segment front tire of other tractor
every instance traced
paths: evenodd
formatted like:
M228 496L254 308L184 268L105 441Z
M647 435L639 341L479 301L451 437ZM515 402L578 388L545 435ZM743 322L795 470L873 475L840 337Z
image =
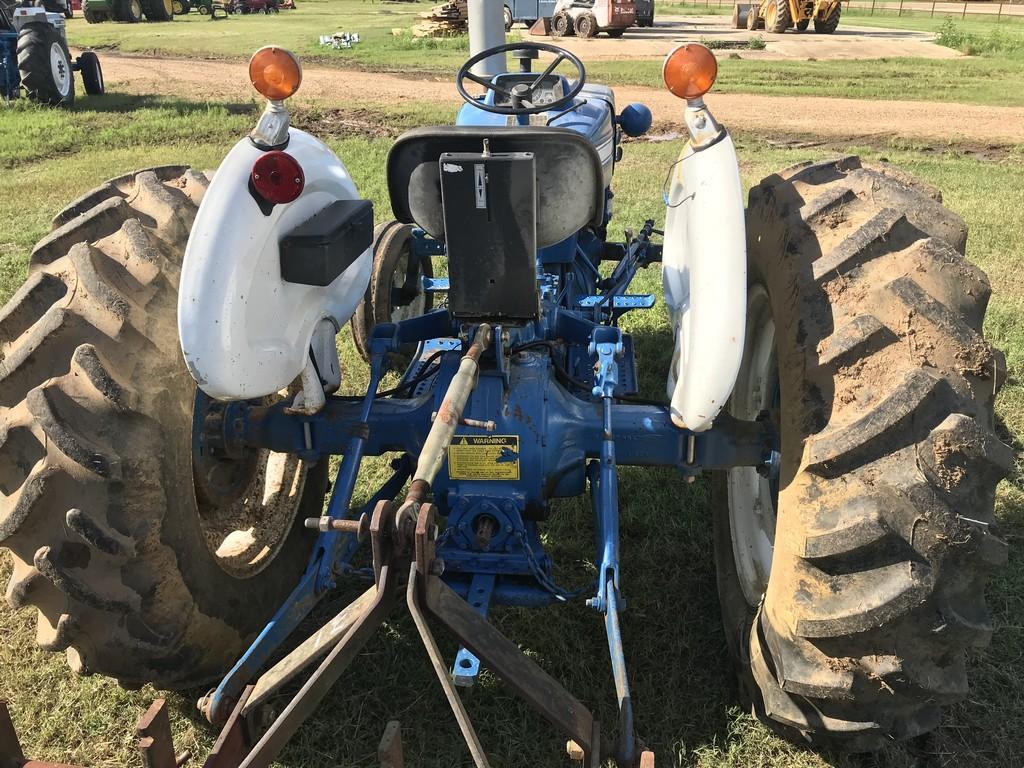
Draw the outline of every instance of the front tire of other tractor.
M29 98L35 101L55 106L73 107L75 95L73 72L69 51L62 37L53 26L47 23L31 22L22 27L18 35L17 46L18 69L22 86Z
M575 35L575 29L572 18L567 11L561 11L556 13L552 20L552 30L555 36L560 37L569 37Z
M625 32L625 28L615 28L606 30L608 37L613 38L621 38Z
M234 661L302 576L313 540L302 528L302 518L321 514L327 462L311 469L291 456L254 452L237 460L212 460L194 448L193 423L211 425L197 405L196 388L177 349L177 286L184 249L207 179L184 167L168 167L125 176L88 193L54 219L55 230L34 248L27 281L0 312L0 440L0 545L12 552L14 568L5 596L12 607L34 606L38 611L37 640L46 650L65 651L71 667L82 674L101 673L133 686L150 681L163 688L182 688L210 681Z
M143 17L143 8L141 0L120 0L120 15L117 20L129 23L138 23L142 21Z
M86 93L90 95L103 95L105 92L105 86L101 67L99 59L96 53L92 51L85 51L77 59L78 68L81 75Z
M173 4L174 0L145 0L144 10L147 20L153 22L163 22L172 21L174 15Z
M750 9L747 17L746 28L751 31L757 30L759 23L759 9L756 5Z
M826 16L822 19L814 19L814 28L816 33L823 34L831 34L835 32L839 24L841 13L841 3L837 2Z
M595 37L598 29L596 19L591 13L584 13L575 19L575 29L577 37L587 39Z
M716 488L729 502L716 505L715 546L723 620L742 689L758 717L789 738L819 748L863 752L921 734L939 725L942 705L962 699L968 692L964 651L986 643L991 629L983 592L991 570L1006 560L1006 544L997 536L993 516L995 487L1011 466L1013 454L993 433L993 400L1006 370L1004 360L982 337L982 323L990 291L987 277L963 257L967 227L929 191L895 169L863 167L856 157L792 167L751 189L747 214L749 293L744 359L728 409L734 416L770 419L781 438L781 473L775 481L746 468L731 469Z
M788 0L769 0L765 10L765 28L767 32L778 34L784 33L791 25L790 8L789 10Z
M511 31L514 21L512 12L509 6L505 5L503 8L504 24L504 28L506 32Z
M807 31L810 21L807 17L796 22L795 27L798 31Z
M83 0L82 7L83 15L87 23L101 23L108 20L108 15L105 9L108 7L106 3L103 4L104 10L100 11L93 10L91 6L90 0Z
M379 225L375 228L371 277L365 293L350 322L356 348L365 361L369 362L369 341L374 326L380 323L391 322L422 316L433 309L432 294L423 290L421 279L433 277L433 270L429 258L414 261L411 250L413 226L392 220ZM406 345L391 366L400 373L405 370L415 352L415 345Z

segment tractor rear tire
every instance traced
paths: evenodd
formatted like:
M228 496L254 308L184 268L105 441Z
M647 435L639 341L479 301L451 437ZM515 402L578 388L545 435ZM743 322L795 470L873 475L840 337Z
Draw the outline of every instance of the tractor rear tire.
M805 18L795 23L796 30L802 32L808 29L810 23L810 19Z
M796 166L764 180L750 192L747 214L748 324L743 364L728 408L733 415L753 418L762 409L781 435L781 476L774 482L743 468L731 470L719 488L729 502L716 508L715 545L724 626L743 692L758 717L782 734L812 747L864 753L927 732L939 724L942 705L961 700L968 692L964 651L987 643L992 628L983 593L991 571L1005 561L1008 547L997 535L993 514L995 487L1011 466L1014 454L994 434L993 401L1005 374L1005 359L982 338L982 325L990 290L986 275L965 259L966 225L941 204L941 196L894 169L862 166L856 157Z
M53 26L47 23L31 22L21 28L17 40L17 59L21 85L30 99L45 104L70 108L74 105L75 87L70 55L65 41Z
M103 10L99 11L93 9L92 4L89 0L83 0L82 9L84 17L87 23L101 23L109 20L109 16L106 10L109 7L105 1L103 4Z
M371 277L362 301L358 306L350 322L356 348L365 361L369 362L369 341L374 326L380 323L393 322L423 315L432 310L433 306L432 294L420 290L408 304L398 307L393 305L394 289L403 287L409 275L408 261L411 257L412 226L392 220L379 225L375 228ZM401 373L411 360L415 350L415 345L407 345L392 361L393 368ZM414 279L434 276L430 259L424 259L416 269Z
M759 25L759 8L756 4L749 12L747 17L746 26L747 30L753 31L757 29Z
M823 19L814 19L814 26L815 32L821 34L831 34L835 32L839 24L841 13L841 3L837 2L829 14Z
M92 95L103 95L105 92L105 85L100 62L96 53L92 51L85 51L79 56L77 61L79 70L82 77L84 87L87 94Z
M581 13L575 20L575 31L578 38L589 39L596 36L598 29L596 19L591 13Z
M144 12L147 20L153 22L163 22L172 21L174 16L173 4L173 0L144 0Z
M625 28L615 28L606 30L608 37L613 38L621 38L625 32Z
M788 0L769 0L765 9L765 27L766 31L774 34L784 34L791 25L790 11L788 3Z
M102 673L133 687L150 681L161 688L183 688L214 680L235 660L300 579L313 544L301 519L322 514L326 461L311 469L288 457L261 454L230 503L219 506L197 499L193 484L192 423L197 391L177 350L177 286L184 249L207 179L183 167L165 167L121 177L87 194L55 218L54 229L33 251L27 281L0 312L0 527L0 545L13 554L13 571L5 596L13 608L32 605L38 610L37 642L47 650L65 651L71 667L81 674ZM272 540L261 535L268 525L278 533Z
M575 28L572 17L567 11L562 11L555 14L552 20L552 31L555 37L570 37L575 35Z

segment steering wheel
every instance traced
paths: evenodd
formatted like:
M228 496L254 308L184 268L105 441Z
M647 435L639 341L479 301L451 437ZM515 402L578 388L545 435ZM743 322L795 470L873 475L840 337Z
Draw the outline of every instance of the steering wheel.
M572 102L585 85L586 76L585 67L578 57L566 50L550 44L526 42L491 47L483 50L466 61L457 72L456 85L459 95L468 103L482 110L501 115L529 115L558 109ZM545 52L555 55L554 60L532 82L515 84L509 89L493 83L489 80L473 73L471 67L491 56L512 51L525 51ZM555 102L542 105L532 105L532 98L536 88L564 61L570 62L576 70L576 82L567 94ZM509 98L510 105L488 105L470 95L465 88L466 79Z

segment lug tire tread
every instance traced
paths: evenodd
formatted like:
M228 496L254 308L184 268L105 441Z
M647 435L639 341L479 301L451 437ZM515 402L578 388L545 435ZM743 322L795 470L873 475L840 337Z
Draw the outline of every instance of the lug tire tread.
M985 643L992 632L983 590L991 570L1006 560L1006 547L993 522L994 487L1012 466L1013 454L994 434L993 402L1006 366L980 333L990 290L986 276L963 257L967 231L960 217L941 207L939 194L897 171L865 166L854 156L794 166L752 188L748 210L748 246L753 272L766 282L774 307L783 399L783 445L803 446L802 456L784 452L774 563L766 597L745 634L748 663L740 663L740 677L758 715L783 734L818 747L860 752L921 734L940 723L941 705L962 699L967 690L963 651Z

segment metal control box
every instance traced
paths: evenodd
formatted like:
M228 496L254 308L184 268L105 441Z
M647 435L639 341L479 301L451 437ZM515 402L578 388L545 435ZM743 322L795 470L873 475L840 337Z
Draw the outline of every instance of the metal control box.
M524 324L539 317L536 252L537 188L534 154L525 152L495 154L444 153L439 158L443 212L450 281L449 310L453 317L462 320Z

